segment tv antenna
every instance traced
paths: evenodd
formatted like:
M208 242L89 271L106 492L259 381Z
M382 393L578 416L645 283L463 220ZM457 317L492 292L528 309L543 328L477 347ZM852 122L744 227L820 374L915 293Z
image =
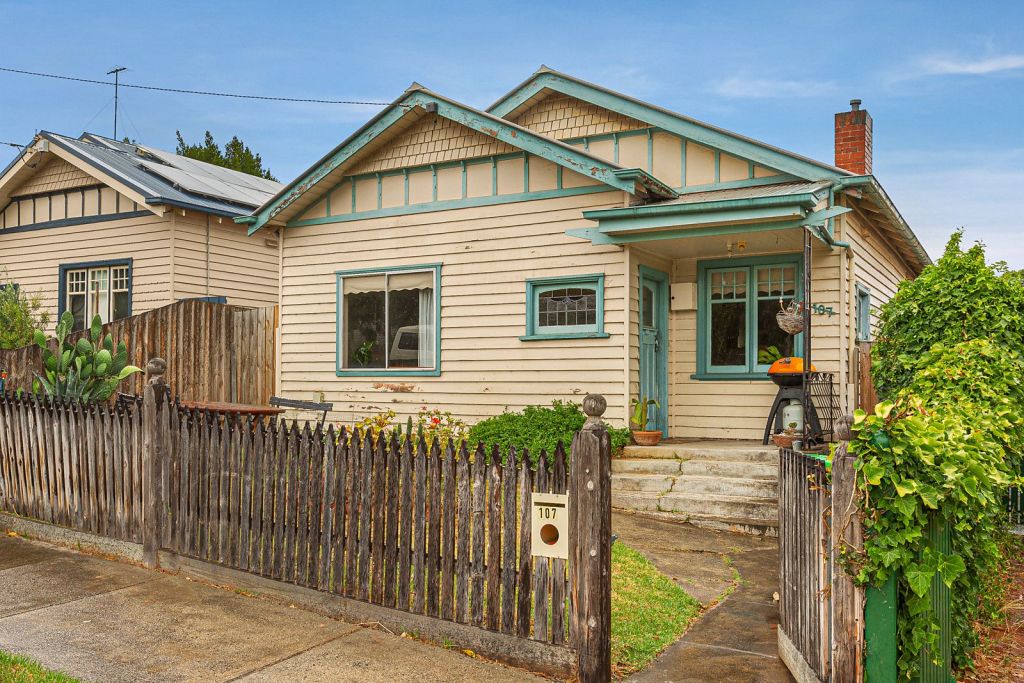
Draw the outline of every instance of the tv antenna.
M114 68L107 72L107 76L113 74L115 77L114 116L113 139L117 139L118 100L119 88L119 73L127 70L127 67L119 66L115 66Z

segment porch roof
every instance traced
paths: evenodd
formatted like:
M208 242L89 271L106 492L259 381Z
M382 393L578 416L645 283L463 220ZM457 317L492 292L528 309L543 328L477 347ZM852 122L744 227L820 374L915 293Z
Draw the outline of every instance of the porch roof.
M829 219L850 210L838 207L814 210L828 195L833 182L827 180L778 183L756 186L689 193L672 200L647 205L585 212L584 217L598 222L598 227L568 230L569 235L591 240L594 244L623 244L632 242L803 227L822 225ZM826 232L813 230L814 235L832 245L837 245Z

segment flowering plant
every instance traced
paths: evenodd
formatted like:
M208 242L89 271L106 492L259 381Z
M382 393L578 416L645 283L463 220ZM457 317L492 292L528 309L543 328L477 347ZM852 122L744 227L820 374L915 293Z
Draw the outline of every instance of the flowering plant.
M430 409L423 405L418 412L418 426L427 444L432 444L436 438L441 448L446 448L450 441L456 446L467 438L469 430L464 421L453 416L450 411L442 411L437 408Z

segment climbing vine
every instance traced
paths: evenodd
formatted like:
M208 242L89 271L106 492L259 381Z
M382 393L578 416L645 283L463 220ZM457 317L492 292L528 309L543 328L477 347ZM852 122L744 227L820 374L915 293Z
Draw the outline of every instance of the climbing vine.
M952 646L954 665L963 666L977 640L972 623L993 613L999 595L994 585L1002 561L1000 540L1005 522L1005 495L1008 487L1017 479L1019 451L1024 428L1024 364L1019 355L984 338L947 346L935 345L916 360L910 382L891 401L877 405L873 414L856 412L851 450L857 457L857 480L861 492L865 542L863 557L859 558L857 578L864 584L881 585L894 573L898 578L899 603L897 629L900 674L907 678L914 673L922 647L938 653L939 626L931 606L931 586L936 575L951 589ZM950 530L951 552L943 554L928 537L928 525L935 516Z

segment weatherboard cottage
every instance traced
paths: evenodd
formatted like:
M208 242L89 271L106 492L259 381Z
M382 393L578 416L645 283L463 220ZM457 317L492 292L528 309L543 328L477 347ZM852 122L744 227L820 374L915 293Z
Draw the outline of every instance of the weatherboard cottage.
M760 439L776 390L765 371L775 355L800 355L801 339L782 332L775 320L781 304L803 299L805 282L811 283L813 364L833 374L838 402L847 409L856 401L856 343L870 339L873 310L930 261L923 248L871 172L871 119L858 105L836 116L836 165L815 161L542 67L484 112L416 85L247 217L238 218L257 239L276 237L281 263L279 394L334 402L335 418L347 421L387 407L412 415L422 406L440 406L470 421L525 406L598 393L608 398L607 419L624 424L632 396L657 398L650 425L671 437ZM803 273L805 235L811 235L811 273Z

